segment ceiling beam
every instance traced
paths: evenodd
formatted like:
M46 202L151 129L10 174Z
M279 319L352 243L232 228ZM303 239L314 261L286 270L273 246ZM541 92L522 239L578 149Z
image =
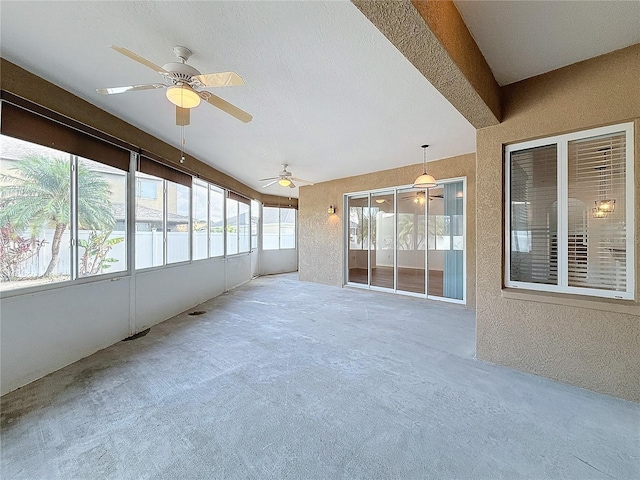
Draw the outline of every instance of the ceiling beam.
M476 129L499 124L501 119L500 89L487 63L452 1L400 0L352 0L352 2L423 75Z

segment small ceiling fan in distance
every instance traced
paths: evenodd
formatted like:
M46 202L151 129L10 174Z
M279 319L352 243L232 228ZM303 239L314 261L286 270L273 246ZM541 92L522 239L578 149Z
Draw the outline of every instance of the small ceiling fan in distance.
M400 197L400 200L406 201L407 200L411 200L417 204L424 205L426 198L424 191L419 191L414 194L408 195L410 196ZM436 198L443 198L443 195L429 195L429 200L432 200Z
M262 186L262 188L266 188L277 183L284 187L294 188L297 186L294 182L304 183L308 185L313 185L313 183L309 181L298 178L292 176L292 173L287 170L288 164L281 164L283 170L279 172L277 176L262 179L258 180L261 182L265 181L270 182Z
M167 99L176 106L176 124L182 126L188 125L190 121L190 109L198 106L202 100L220 109L241 121L247 123L251 121L253 117L248 113L217 96L203 89L210 87L237 86L245 84L243 80L236 72L226 72L202 74L196 69L186 63L192 53L188 48L181 46L175 46L173 51L180 61L167 63L161 67L133 52L123 47L113 45L109 46L117 52L155 71L161 75L164 83L157 83L105 88L97 88L97 93L111 95L142 90L165 89Z

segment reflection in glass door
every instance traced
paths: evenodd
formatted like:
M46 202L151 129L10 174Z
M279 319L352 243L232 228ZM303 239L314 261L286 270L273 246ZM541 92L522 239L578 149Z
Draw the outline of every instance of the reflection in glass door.
M368 264L369 238L369 194L359 196L349 197L348 202L349 227L348 240L348 274L347 278L348 282L352 283L369 285Z
M463 300L464 284L464 187L462 181L441 184L438 188L429 189L428 228L428 295L458 300Z
M393 191L379 192L371 195L370 220L371 239L370 252L370 263L371 273L370 282L371 286L394 289L395 239L395 204Z
M426 238L425 231L425 213L426 209L425 190L417 190L410 188L399 189L397 194L398 198L397 207L398 214L397 237L397 290L407 292L425 294L425 242Z

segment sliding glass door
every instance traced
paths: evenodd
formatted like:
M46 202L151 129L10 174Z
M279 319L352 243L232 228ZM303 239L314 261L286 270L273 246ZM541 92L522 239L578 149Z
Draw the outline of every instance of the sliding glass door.
M345 207L348 212L346 243L345 283L358 286L463 303L465 290L465 240L464 235L465 213L465 179L441 180L438 187L426 190L405 187L348 195L345 199Z
M393 191L376 192L371 195L370 221L371 237L370 254L371 286L394 289L395 235L395 200Z
M348 198L347 204L349 221L347 248L347 282L349 283L369 285L369 228L369 195L352 196Z
M464 186L462 180L456 182L444 183L436 188L429 189L428 228L428 296L457 300L464 300L464 272Z
M426 238L425 229L425 215L426 209L425 190L418 190L409 188L398 190L397 259L397 290L410 293L425 294L426 279L425 274L425 242Z

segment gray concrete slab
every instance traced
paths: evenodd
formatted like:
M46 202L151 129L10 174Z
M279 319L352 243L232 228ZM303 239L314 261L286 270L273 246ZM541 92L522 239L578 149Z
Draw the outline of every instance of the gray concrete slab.
M640 478L640 405L474 360L474 313L458 306L393 295L298 282L295 274L260 278L200 306L207 313L196 317L182 314L153 328L147 336L112 346L1 398L2 479L198 479L327 479L350 478L393 479Z

